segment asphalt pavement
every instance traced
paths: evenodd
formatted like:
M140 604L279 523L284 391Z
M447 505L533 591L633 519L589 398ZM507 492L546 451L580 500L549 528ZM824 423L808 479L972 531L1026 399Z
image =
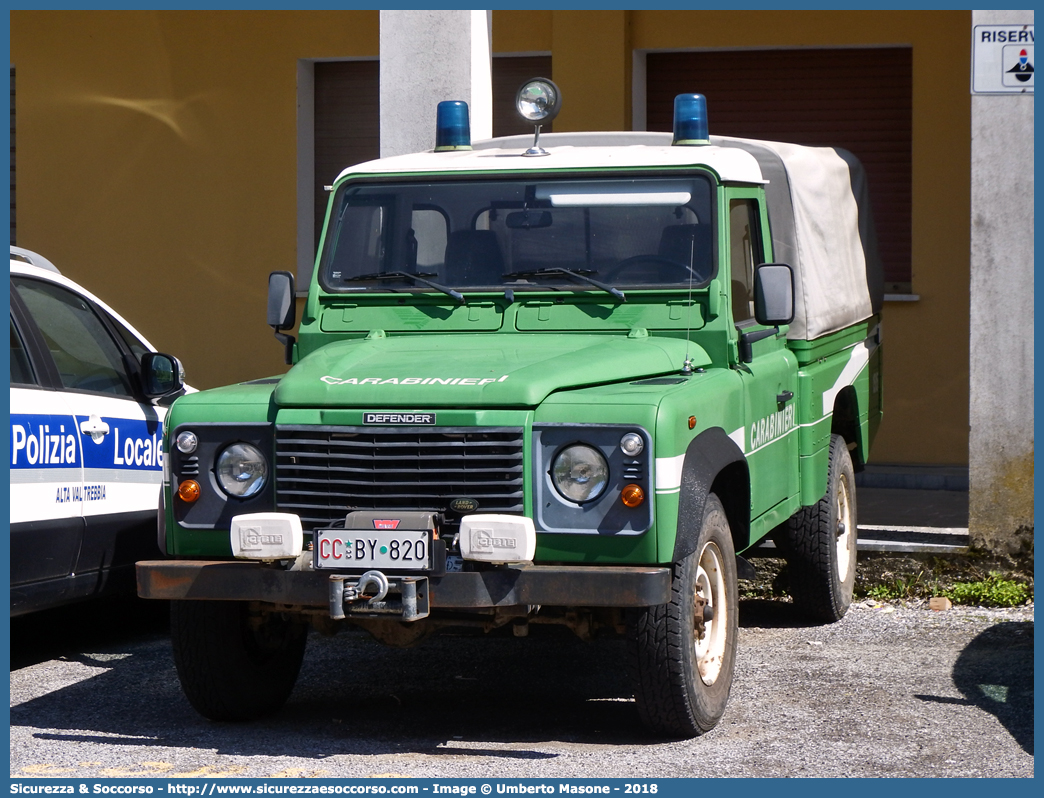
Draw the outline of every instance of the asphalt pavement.
M443 635L407 650L385 648L357 631L326 638L312 634L300 679L286 707L271 718L248 724L212 723L195 714L180 691L167 638L161 629L118 635L119 614L98 620L93 635L80 615L74 645L58 641L39 656L26 657L34 637L18 638L24 665L11 672L11 777L21 780L37 777L186 779L271 778L481 778L926 777L1033 777L1033 607L997 611L963 607L935 613L925 607L860 602L839 623L823 626L802 623L787 601L741 600L737 670L728 709L720 725L704 737L682 741L660 740L643 731L629 693L622 642L610 639L584 643L559 628L538 627L528 637Z
M211 723L198 716L183 697L174 672L163 602L102 602L12 620L11 648L11 776L99 778L383 777L474 778L646 777L1033 777L1033 607L998 610L964 607L934 613L923 603L860 602L837 624L822 626L801 622L788 601L741 600L737 669L728 711L719 727L695 741L657 741L641 729L626 678L620 640L585 643L557 628L535 628L530 638L443 635L408 650L388 649L353 631L330 638L312 634L300 680L286 708L273 717L254 724ZM967 492L877 485L859 487L860 527L967 529Z

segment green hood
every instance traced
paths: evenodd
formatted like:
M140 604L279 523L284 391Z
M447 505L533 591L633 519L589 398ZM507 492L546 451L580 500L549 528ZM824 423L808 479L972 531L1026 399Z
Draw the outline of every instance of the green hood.
M282 379L275 393L276 404L282 407L316 407L359 406L377 409L396 407L494 406L535 407L555 391L678 373L688 350L694 366L709 365L710 359L700 347L677 339L642 337L537 334L531 335L437 335L387 337L331 343L302 360Z

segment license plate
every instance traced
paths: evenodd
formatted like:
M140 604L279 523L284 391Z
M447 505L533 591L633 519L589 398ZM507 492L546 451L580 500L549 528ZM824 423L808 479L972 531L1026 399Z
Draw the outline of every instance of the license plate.
M316 569L367 569L372 568L393 570L422 571L430 570L431 554L431 530L321 529L315 532L314 565Z

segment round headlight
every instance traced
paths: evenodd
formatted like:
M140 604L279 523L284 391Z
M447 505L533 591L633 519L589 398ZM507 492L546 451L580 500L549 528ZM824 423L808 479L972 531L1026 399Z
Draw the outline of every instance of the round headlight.
M533 123L546 124L556 117L561 107L561 94L556 84L547 78L535 78L522 85L516 95L516 110L526 120Z
M623 453L630 457L634 457L642 453L644 449L644 441L640 435L636 433L631 432L625 434L621 439L620 444L620 448Z
M604 491L608 483L609 475L608 463L600 451L588 445L582 444L574 444L563 449L554 460L551 473L554 486L564 498L574 502L580 503L598 498Z
M268 474L268 464L262 452L255 446L245 443L236 443L225 448L217 458L215 472L219 485L228 495L239 498L246 498L256 495L265 484Z
M175 444L177 449L182 453L187 455L194 453L198 445L198 440L196 435L190 431L182 431L176 438Z

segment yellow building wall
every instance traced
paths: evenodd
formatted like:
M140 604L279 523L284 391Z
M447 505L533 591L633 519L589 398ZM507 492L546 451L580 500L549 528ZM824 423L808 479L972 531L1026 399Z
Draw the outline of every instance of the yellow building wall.
M191 385L207 388L284 371L282 349L265 323L267 276L274 269L296 271L297 179L297 60L302 58L377 57L379 44L378 12L16 11L11 13L11 62L16 68L17 112L17 244L44 254L66 274L115 307L158 348L182 358Z
M209 387L284 371L280 349L264 322L267 274L274 269L296 269L297 59L378 57L379 23L377 11L96 12L12 11L11 62L16 68L18 245L38 250L129 318L159 348L182 357L193 385ZM884 311L886 415L872 457L879 463L967 463L970 221L970 11L748 11L494 11L493 53L553 52L553 79L562 87L565 103L554 129L629 129L631 122L632 49L819 47L906 45L913 47L913 290L919 301L886 303Z

